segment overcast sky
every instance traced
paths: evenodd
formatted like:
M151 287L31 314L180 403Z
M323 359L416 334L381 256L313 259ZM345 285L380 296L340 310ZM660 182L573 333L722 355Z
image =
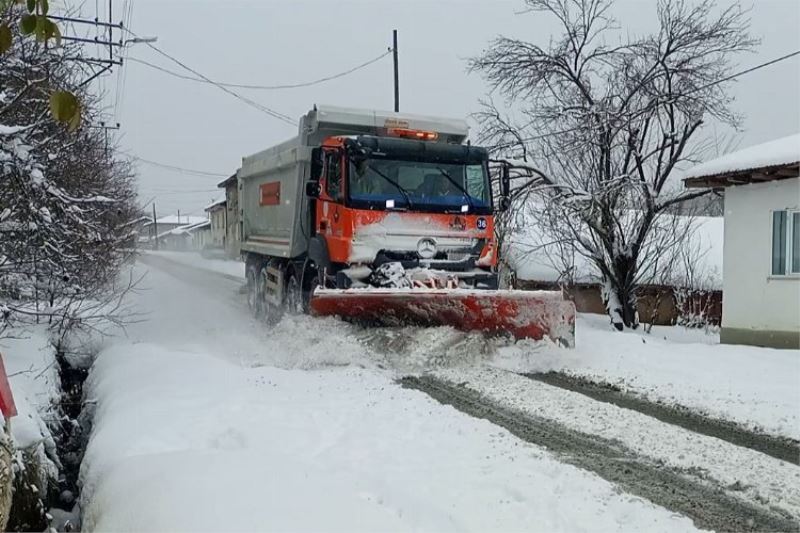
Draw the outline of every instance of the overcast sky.
M382 54L391 44L391 29L399 29L401 111L461 117L477 110L477 101L487 90L481 77L465 73L465 59L480 52L493 37L501 33L544 44L555 27L552 19L540 13L519 14L525 8L523 0L250 0L115 0L114 19L119 20L124 3L133 1L129 27L140 36L158 36L156 46L212 79L234 83L271 85L297 83L340 72ZM108 110L121 125L117 141L128 154L166 164L222 174L234 173L242 157L290 137L297 128L268 116L210 85L178 79L130 60L121 71L98 82L98 88L106 91ZM745 115L744 131L735 140L742 147L800 131L800 58L794 58L740 78L733 87L737 110ZM315 104L390 109L393 103L391 56L348 76L308 88L275 91L235 90L263 105L297 119ZM160 215L176 212L200 214L215 195L216 177L181 174L139 162L140 198L143 203L155 197ZM763 41L755 53L738 57L742 69L800 49L800 0L758 0L751 9L752 33ZM622 27L639 34L654 26L655 0L617 1L614 12ZM182 69L141 43L129 47L127 54L178 72ZM92 17L95 7L87 0L83 13Z

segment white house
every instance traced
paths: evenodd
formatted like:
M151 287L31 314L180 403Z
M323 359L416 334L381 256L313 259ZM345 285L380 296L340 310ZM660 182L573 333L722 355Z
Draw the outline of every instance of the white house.
M210 230L211 236L209 247L224 249L226 245L227 217L226 198L214 202L205 208L211 222Z
M684 182L687 188L724 188L724 218L723 301L721 342L787 348L800 348L800 133L728 154L695 167L689 171Z

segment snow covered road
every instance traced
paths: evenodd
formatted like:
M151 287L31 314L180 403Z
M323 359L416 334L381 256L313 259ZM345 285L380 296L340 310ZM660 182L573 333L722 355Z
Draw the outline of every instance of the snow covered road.
M693 530L690 520L620 491L609 482L573 466L562 464L545 451L486 421L474 419L421 394L396 385L394 372L381 370L369 363L369 350L336 330L339 324L300 318L269 333L233 306L213 296L227 281L205 289L152 269L138 303L150 319L130 327L127 342L118 342L101 352L86 386L97 403L95 426L83 464L84 530L149 531L274 530L421 530L450 531L525 530Z
M800 505L800 467L758 453L681 429L646 416L484 365L488 363L531 367L532 358L541 355L539 366L553 365L553 352L523 343L507 348L441 327L433 331L399 330L366 331L331 319L288 317L272 330L248 317L235 280L161 261L149 274L136 304L149 318L129 328L127 341L115 341L100 354L86 386L96 402L95 427L83 465L84 530L140 530L430 530L441 531L490 530L690 530L696 527L793 529ZM482 396L478 414L452 402L456 410L434 394L402 387L395 380L409 370L460 386ZM479 411L510 408L530 430L549 437L538 440ZM559 448L564 432L584 433L585 452ZM639 485L615 476L613 464L631 464ZM623 463L602 457L609 450L622 454ZM680 497L664 496L681 483ZM440 368L456 361L459 368Z

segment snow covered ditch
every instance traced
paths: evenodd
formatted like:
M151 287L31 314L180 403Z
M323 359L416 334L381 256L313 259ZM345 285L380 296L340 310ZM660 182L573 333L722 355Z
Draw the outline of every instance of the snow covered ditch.
M82 404L82 380L86 372L66 351L74 339L58 342L45 324L5 330L0 346L18 413L10 422L11 432L15 453L13 460L14 478L14 492L8 528L12 530L42 530L46 528L63 531L68 520L74 528L79 525L79 508L76 504L77 474L82 451L80 415Z

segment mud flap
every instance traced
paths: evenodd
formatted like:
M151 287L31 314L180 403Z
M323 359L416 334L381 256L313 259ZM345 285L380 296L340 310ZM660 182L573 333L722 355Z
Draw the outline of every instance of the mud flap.
M317 316L333 316L390 326L409 325L437 326L445 325L466 331L481 331L491 334L509 334L518 339L528 338L538 340L546 337L565 346L575 347L575 307L572 302L564 300L560 292L544 291L399 289L326 289L318 288L313 294L310 304L311 314Z

